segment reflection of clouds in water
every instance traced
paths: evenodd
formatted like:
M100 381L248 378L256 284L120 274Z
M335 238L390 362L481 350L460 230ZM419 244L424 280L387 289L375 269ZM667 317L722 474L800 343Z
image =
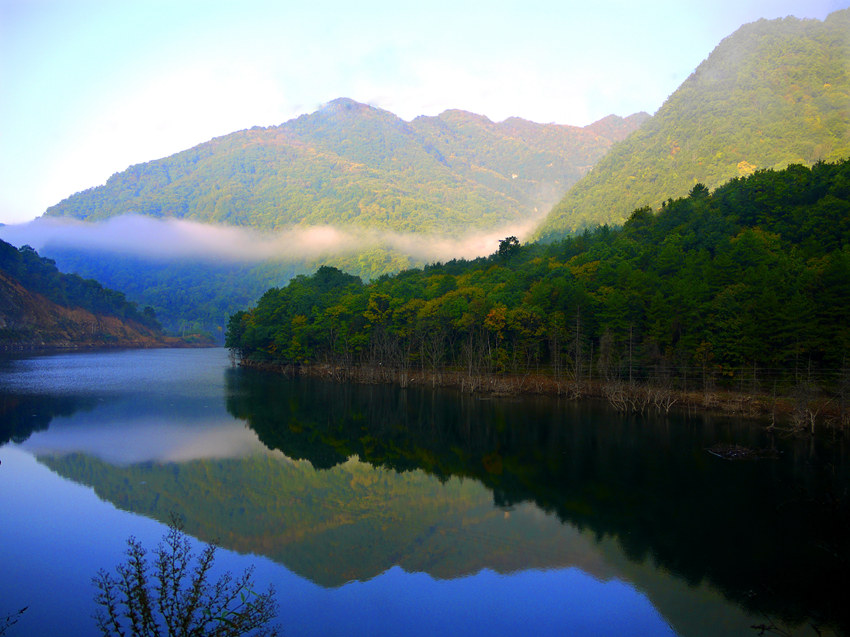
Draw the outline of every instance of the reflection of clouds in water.
M48 431L35 433L20 446L37 456L83 453L116 465L127 465L145 462L183 462L202 459L240 458L267 450L253 431L238 421L219 422L187 427L182 421L171 424L143 419L138 419L128 423L105 422L101 425L63 426L52 426Z
M146 462L183 462L200 459L238 458L266 451L253 430L227 413L224 402L225 371L228 366L227 352L222 349L165 349L58 354L10 360L0 375L0 386L27 397L35 412L43 409L48 428L33 434L20 446L36 455L59 455L82 453L118 465ZM59 405L51 409L51 400Z

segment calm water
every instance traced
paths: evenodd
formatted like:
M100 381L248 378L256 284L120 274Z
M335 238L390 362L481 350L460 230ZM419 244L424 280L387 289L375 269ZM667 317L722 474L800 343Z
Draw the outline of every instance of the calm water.
M231 368L224 350L158 350L0 358L0 616L30 606L10 635L94 635L91 576L119 562L130 534L151 548L160 540L171 511L181 514L192 537L220 542L218 569L238 571L255 564L259 586L276 585L280 623L287 635L754 635L751 626L769 623L794 634L813 635L809 622L845 633L848 626L848 466L843 445L775 438L747 423L691 416L624 418L601 406L536 399L480 399L445 391L338 385L280 378ZM782 451L779 460L728 463L704 451L719 441Z

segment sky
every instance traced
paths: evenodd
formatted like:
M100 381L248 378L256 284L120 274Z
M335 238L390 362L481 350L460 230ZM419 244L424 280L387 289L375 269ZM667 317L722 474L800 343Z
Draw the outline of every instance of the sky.
M720 41L746 22L788 16L823 19L828 13L850 6L850 0L668 0L636 2L629 0L471 2L434 0L428 2L249 0L0 0L0 223L25 223L73 193L103 184L109 176L135 164L163 157L240 129L275 125L316 109L337 97L347 97L388 110L407 120L457 107L500 121L513 115L544 123L586 125L609 114L654 113Z

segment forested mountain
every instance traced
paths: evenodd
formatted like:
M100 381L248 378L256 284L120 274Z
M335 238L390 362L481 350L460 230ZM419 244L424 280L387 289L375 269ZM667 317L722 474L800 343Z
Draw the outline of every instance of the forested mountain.
M537 233L548 241L585 227L622 223L634 209L647 205L657 209L666 199L686 196L698 181L712 190L730 179L757 171L850 156L850 79L848 75L850 12L834 12L826 21L789 19L750 23L722 42L650 120L644 113L624 119L611 116L584 128L537 124L514 118L499 123L459 110L406 122L385 111L342 98L320 110L271 128L255 128L222 137L170 157L131 167L99 187L74 195L47 211L47 215L96 220L129 213L275 229L295 224L333 224L345 227L452 233L534 218L578 180ZM251 304L264 288L285 283L293 275L327 264L368 279L426 263L378 242L358 251L316 258L254 264L158 263L49 245L44 249L64 269L101 280L155 309L171 332L189 327L219 335L224 315Z
M0 349L37 347L124 346L149 346L165 343L165 338L154 313L149 307L140 312L135 304L127 301L123 293L105 288L97 281L60 273L52 260L43 258L27 245L18 250L6 242L0 241Z
M309 273L326 263L369 279L425 263L385 247L377 246L362 246L359 250L317 258L268 259L258 262L218 260L207 258L152 258L103 250L48 244L42 251L50 256L62 271L76 273L84 277L94 279L113 289L120 290L141 306L150 306L167 332L171 334L203 333L223 343L223 331L231 314L255 302L268 288L285 284L296 275Z
M792 163L810 165L818 160L835 161L850 154L850 9L831 13L824 21L790 18L746 24L723 41L638 132L618 144L554 207L536 235L550 241L586 227L622 223L634 209L644 206L658 207L667 198L684 196L698 181L712 190L732 178L747 175L761 169L780 169Z
M610 116L584 128L538 124L515 118L499 123L459 110L406 122L385 111L341 98L316 112L275 127L237 132L163 159L135 166L111 178L106 185L77 194L46 211L48 216L70 216L93 221L129 213L274 229L293 224L321 224L401 231L459 233L543 214L611 145L637 128L648 116L642 113L625 118ZM168 332L200 331L220 339L228 315L256 301L264 290L328 263L367 279L426 263L377 240L321 257L300 258L287 253L266 261L216 262L210 259L154 259L52 242L43 249L63 270L98 279L155 310Z
M367 284L327 266L311 277L299 276L286 287L270 289L254 308L231 316L226 342L245 360L293 364L329 362L344 366L366 365L403 370L465 369L475 373L547 370L579 380L591 374L608 379L694 381L734 380L794 382L817 371L833 380L845 373L850 351L850 285L850 159L833 164L793 165L782 171L764 170L730 182L712 192L698 183L687 197L665 202L660 210L637 209L621 229L601 228L557 243L520 246L513 237L502 241L498 253L471 262L457 261L404 272Z
M272 229L293 224L335 224L408 231L430 231L487 227L543 213L617 141L639 127L649 115L637 114L625 119L611 116L585 128L538 124L514 118L498 123L463 111L448 111L436 117L420 117L407 123L389 112L345 99L337 99L316 112L273 127L251 129L227 135L166 158L133 166L111 177L105 185L78 193L47 210L47 216L67 216L94 221L129 213Z
M208 259L153 259L111 252L55 247L49 247L48 253L64 271L83 273L111 287L122 290L128 297L152 308L165 330L173 335L205 334L219 343L223 342L223 330L228 318L233 312L252 304L270 287L282 285L294 276L315 270L318 265L299 262L264 261L259 263L216 261Z

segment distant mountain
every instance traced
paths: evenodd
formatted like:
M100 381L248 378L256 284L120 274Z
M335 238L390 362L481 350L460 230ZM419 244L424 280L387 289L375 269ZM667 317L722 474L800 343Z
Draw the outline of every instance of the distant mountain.
M204 334L223 343L223 331L228 317L239 309L253 305L267 288L283 285L296 275L311 272L316 268L303 263L287 263L268 260L258 263L249 263L192 259L160 260L112 252L47 246L45 250L63 271L75 272L95 279L112 288L119 289L142 306L150 306L167 333L176 335L189 334Z
M218 138L167 158L132 167L111 177L105 185L76 194L46 211L49 217L66 216L95 221L129 213L251 227L268 230L290 225L331 224L362 229L466 233L544 214L611 145L637 128L649 115L610 116L583 128L530 122L515 117L497 124L482 116L456 110L407 122L386 111L341 98L312 113L271 128L255 128ZM75 272L125 292L129 298L153 308L170 334L199 331L221 339L228 315L252 303L267 289L328 263L369 279L427 262L377 240L321 257L299 258L291 254L257 263L213 263L208 259L157 260L88 247L81 248L54 240L42 248L65 271Z
M790 18L747 24L724 40L639 131L619 143L555 206L536 234L541 239L552 240L581 229L603 224L622 224L635 209L646 206L658 208L667 198L685 196L698 181L713 189L732 178L748 175L759 169L779 169L794 163L810 165L819 160L834 161L850 154L850 9L831 13L824 21Z
M163 159L137 165L112 176L104 185L78 193L48 209L47 216L65 216L94 221L129 213L271 229L290 224L333 224L410 231L486 228L544 213L617 141L626 137L649 117L644 112L625 118L611 116L583 128L551 124L538 124L515 118L496 124L483 116L449 110L436 117L419 117L408 123L391 113L347 99L337 99L316 112L276 126L232 133Z
M104 288L95 281L60 273L51 260L39 257L28 245L19 250L0 240L0 350L11 349L121 346L146 347L179 343L167 340L149 307L142 313L119 292Z

